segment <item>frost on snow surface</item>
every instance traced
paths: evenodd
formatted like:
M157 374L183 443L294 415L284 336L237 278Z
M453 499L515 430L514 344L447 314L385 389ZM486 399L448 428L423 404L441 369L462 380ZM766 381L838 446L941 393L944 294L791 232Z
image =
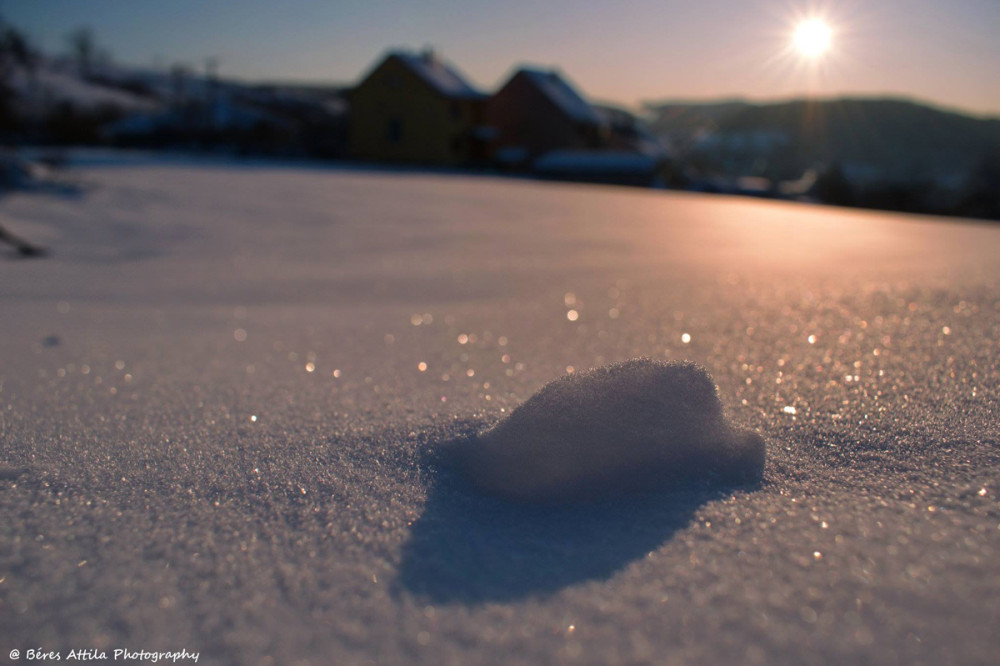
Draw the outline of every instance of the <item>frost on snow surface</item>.
M726 422L715 384L705 370L692 363L666 363L645 359L637 359L565 377L547 384L497 425L474 438L456 445L454 455L471 484L483 492L514 500L552 502L593 498L624 490L652 488L706 478L715 478L729 482L747 482L761 478L765 459L765 441L755 433L737 430Z
M1000 226L780 202L449 174L153 154L72 151L66 176L86 187L75 197L10 194L0 199L3 227L53 250L50 258L34 263L0 252L0 646L63 651L90 645L199 651L202 664L656 664L995 664L1000 653L1000 333ZM663 464L652 478L659 490L559 505L513 502L471 489L437 445L496 423L564 368L683 352L710 371L731 422L759 431L767 442L766 482L748 492L715 480L679 483L692 468ZM555 462L580 466L587 443L621 451L641 423L656 433L681 427L647 422L628 396L664 403L687 419L719 424L716 399L691 392L693 413L670 406L680 390L649 391L656 378L627 368L559 381L482 440L455 445L486 451L523 425L567 421L567 437L522 446L534 454L573 448ZM530 461L506 475L523 484L539 460ZM577 319L566 317L570 290Z

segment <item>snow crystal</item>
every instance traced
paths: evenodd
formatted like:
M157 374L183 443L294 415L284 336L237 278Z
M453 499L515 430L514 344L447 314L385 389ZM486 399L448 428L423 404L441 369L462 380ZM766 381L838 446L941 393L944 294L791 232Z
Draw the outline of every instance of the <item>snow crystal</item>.
M692 363L666 363L645 359L637 359L567 376L548 384L494 427L454 446L459 465L473 486L486 493L521 501L562 501L600 497L615 491L650 488L707 477L742 483L760 478L764 467L765 447L762 438L754 433L736 430L726 422L715 384L705 370Z

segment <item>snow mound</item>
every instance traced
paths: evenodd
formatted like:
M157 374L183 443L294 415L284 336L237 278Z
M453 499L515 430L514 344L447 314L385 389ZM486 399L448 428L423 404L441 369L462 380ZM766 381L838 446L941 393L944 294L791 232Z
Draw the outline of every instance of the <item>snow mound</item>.
M497 425L455 446L453 452L464 475L480 491L519 502L559 502L589 499L627 490L651 489L701 479L746 482L761 478L765 459L765 441L755 433L737 430L726 422L714 382L706 371L694 363L666 363L645 359L636 359L561 378L546 385Z

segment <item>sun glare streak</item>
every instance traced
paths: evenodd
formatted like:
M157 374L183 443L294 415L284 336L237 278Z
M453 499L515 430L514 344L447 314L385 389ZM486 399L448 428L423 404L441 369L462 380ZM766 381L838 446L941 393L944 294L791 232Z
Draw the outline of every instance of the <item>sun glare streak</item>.
M763 85L780 88L785 96L820 96L842 86L846 75L860 66L859 55L871 50L868 40L872 39L872 12L859 0L775 0L769 0L770 26L760 33L762 46L758 72Z
M794 47L799 54L808 58L818 58L828 51L831 45L832 35L832 29L823 20L814 18L803 21L796 26L792 39Z

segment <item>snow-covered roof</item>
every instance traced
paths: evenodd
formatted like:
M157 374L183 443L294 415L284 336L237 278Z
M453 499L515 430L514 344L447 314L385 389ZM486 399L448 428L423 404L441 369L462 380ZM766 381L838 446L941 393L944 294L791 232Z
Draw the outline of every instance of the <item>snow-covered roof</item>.
M546 153L535 160L533 167L536 172L543 173L611 174L636 174L653 173L662 161L662 157L630 151L596 151L574 150L556 150Z
M421 78L441 94L447 97L478 99L486 96L472 86L458 73L451 67L446 64L434 52L426 52L419 54L404 52L395 52L391 55L396 57Z
M568 116L576 121L591 124L602 124L602 119L590 104L557 72L553 70L544 70L529 68L523 68L519 71L528 78L544 95Z
M29 105L36 105L52 102L67 102L78 108L93 109L103 106L112 106L131 111L144 111L158 108L159 103L123 90L111 88L85 81L73 72L60 70L47 64L43 64L30 73L23 68L15 69L10 84Z

